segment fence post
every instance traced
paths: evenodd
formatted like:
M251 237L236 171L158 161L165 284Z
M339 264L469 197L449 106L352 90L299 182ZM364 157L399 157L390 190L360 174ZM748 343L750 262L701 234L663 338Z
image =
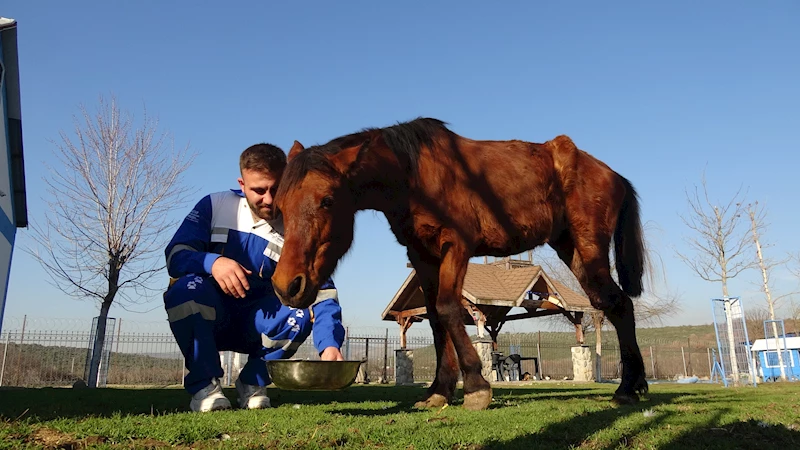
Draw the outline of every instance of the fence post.
M8 330L6 333L5 346L3 354L2 365L0 368L0 387L3 386L3 382L4 374L6 363L6 359L9 345L10 337L10 333Z
M120 318L118 324L117 337L116 348L116 352L119 353L120 337L121 330L122 318Z
M350 338L349 327L346 327L345 338L345 353L344 357L346 360L350 360Z
M382 383L388 383L387 377L388 355L388 339L389 331L387 327L385 331L384 350L383 366L382 377Z
M21 366L21 354L23 350L24 337L27 320L27 315L23 315L23 322L21 331L21 335L18 350L17 361L17 365L18 369ZM21 378L23 370L17 370L17 382L18 384L22 382Z
M654 357L653 348L651 345L650 347L651 363L651 367L653 375L653 379L657 379L655 368Z
M688 361L687 365L688 369L688 372L690 372L694 375L695 375L692 364L691 338L687 336L687 345Z

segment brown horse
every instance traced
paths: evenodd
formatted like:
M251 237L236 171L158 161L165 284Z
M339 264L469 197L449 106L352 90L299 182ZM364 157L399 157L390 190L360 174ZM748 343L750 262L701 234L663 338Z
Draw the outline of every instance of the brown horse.
M352 244L355 212L370 208L384 213L398 242L403 245L422 285L437 355L437 376L419 406L439 407L453 400L460 367L463 373L464 407L483 410L491 401L491 387L481 374L481 363L462 322L461 290L470 257L483 255L500 256L514 255L548 242L574 273L596 309L602 310L616 328L622 356L623 376L613 399L621 403L635 403L647 389L643 361L636 339L632 296L640 296L645 262L637 196L629 181L561 135L543 144L518 141L478 141L459 136L437 119L421 118L381 129L366 129L305 150L296 140L276 196L276 204L284 215L285 241L272 281L277 294L285 305L305 309L314 303L319 289ZM619 287L612 277L608 253L613 238Z

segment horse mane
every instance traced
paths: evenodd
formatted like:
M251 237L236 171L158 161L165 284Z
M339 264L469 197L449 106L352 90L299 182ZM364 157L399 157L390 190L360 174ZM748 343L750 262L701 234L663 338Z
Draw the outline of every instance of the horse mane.
M336 138L325 144L308 147L297 154L287 166L280 183L278 196L300 182L310 171L316 171L333 176L337 173L327 157L337 153L343 149L359 145L368 145L373 140L379 137L383 139L387 146L396 156L408 174L413 176L417 171L419 157L422 146L432 147L434 139L443 134L448 135L453 134L447 127L447 123L437 119L420 117L409 121L382 128L365 128L360 131Z

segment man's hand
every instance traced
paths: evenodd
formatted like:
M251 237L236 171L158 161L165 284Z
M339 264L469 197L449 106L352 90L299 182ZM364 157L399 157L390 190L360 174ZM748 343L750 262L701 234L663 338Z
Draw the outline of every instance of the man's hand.
M339 349L335 347L328 347L324 349L321 355L321 360L326 361L345 361Z
M247 279L247 275L252 275L251 271L246 269L237 262L229 258L223 257L219 257L212 266L211 273L225 294L238 298L244 298L250 287Z

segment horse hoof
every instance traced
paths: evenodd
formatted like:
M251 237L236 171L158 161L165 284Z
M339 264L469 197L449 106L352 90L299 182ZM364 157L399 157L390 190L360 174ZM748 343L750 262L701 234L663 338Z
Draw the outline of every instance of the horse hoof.
M421 409L430 408L440 408L448 404L447 399L443 396L439 394L432 394L431 396L424 400L417 402L414 406Z
M638 403L640 398L635 394L615 393L612 399L612 401L618 405L633 405Z
M487 389L465 394L464 397L464 408L468 410L482 410L487 408L491 402L492 398L492 389Z

